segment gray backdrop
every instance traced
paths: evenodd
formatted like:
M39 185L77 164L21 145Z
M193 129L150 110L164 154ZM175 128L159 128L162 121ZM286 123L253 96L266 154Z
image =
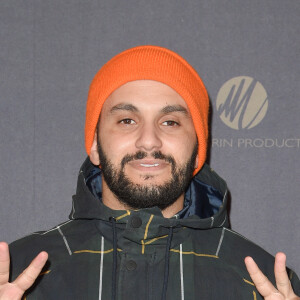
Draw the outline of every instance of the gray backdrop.
M280 250L288 254L288 264L300 274L300 244L299 215L300 173L299 150L300 146L299 95L299 32L300 0L166 0L162 1L136 0L117 1L111 0L44 0L8 1L2 0L0 4L0 75L0 120L1 128L0 155L0 187L1 191L0 238L10 242L33 231L46 229L66 220L71 207L71 197L75 190L78 170L85 157L84 142L84 126L85 106L89 84L97 70L114 55L127 48L142 44L152 44L168 47L185 57L197 70L207 87L212 105L210 165L228 182L231 193L231 211L230 216L232 228L254 241L273 254Z

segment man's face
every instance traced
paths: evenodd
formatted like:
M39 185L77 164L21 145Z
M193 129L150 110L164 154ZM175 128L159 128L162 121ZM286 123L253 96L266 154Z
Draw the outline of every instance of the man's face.
M196 163L197 149L197 139L192 120L187 105L180 95L167 85L159 82L148 80L139 80L125 84L113 92L104 103L101 113L98 130L98 148L101 167L103 174L104 188L107 186L120 202L134 209L157 206L163 209L174 203L183 194L189 183Z

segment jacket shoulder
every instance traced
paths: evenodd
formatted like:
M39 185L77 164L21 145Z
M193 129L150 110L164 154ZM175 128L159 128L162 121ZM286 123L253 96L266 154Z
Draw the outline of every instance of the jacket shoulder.
M64 261L68 259L79 244L90 237L88 233L93 234L91 229L96 227L84 220L69 220L54 227L46 231L35 232L11 243L9 246L11 261L11 280L17 277L41 251L45 251L49 254L49 258L47 264L58 264L60 261ZM44 269L47 269L48 266L46 265Z
M274 256L252 241L248 239L242 235L233 230L224 227L222 233L223 237L223 241L219 245L219 257L234 265L238 262L245 267L244 262L245 257L248 256L252 257L262 271L275 286L276 286L274 271L274 266L275 260ZM293 288L296 293L300 294L300 284L298 276L291 269L287 268L288 275L291 281Z

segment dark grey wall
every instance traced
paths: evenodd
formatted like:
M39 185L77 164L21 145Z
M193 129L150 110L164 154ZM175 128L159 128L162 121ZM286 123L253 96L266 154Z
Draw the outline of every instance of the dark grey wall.
M86 99L90 81L96 72L109 58L127 48L142 44L153 44L167 47L179 53L193 65L203 79L210 95L212 107L212 147L210 155L210 165L227 180L231 193L231 221L233 229L253 240L272 253L281 250L288 254L288 263L300 274L300 223L299 212L300 176L299 147L300 141L299 28L300 2L296 0L189 0L181 1L169 0L159 1L137 0L116 1L76 0L31 0L23 1L11 0L0 2L0 128L1 132L0 149L0 187L1 191L0 238L9 242L33 231L45 229L65 220L71 207L71 196L75 191L78 170L85 156L83 131ZM230 89L235 83L237 87L243 78L231 79L240 76L249 76L236 105L230 104L222 114L222 107ZM253 90L246 88L253 78L258 81ZM259 124L249 130L251 120ZM238 103L242 103L241 109L234 113ZM230 80L226 88L223 84Z

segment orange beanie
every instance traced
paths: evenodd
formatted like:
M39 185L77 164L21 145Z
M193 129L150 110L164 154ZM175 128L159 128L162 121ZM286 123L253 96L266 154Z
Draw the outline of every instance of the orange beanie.
M198 140L198 166L194 173L195 174L200 170L204 163L206 158L208 131L208 117L209 101L207 92L201 79L191 65L180 56L174 52L162 47L154 46L139 46L127 50L115 56L102 67L95 76L90 86L87 103L85 130L85 144L86 150L89 155L98 121L103 104L110 94L115 90L124 84L130 81L141 80L153 80L161 82L173 88L186 102L190 111Z

